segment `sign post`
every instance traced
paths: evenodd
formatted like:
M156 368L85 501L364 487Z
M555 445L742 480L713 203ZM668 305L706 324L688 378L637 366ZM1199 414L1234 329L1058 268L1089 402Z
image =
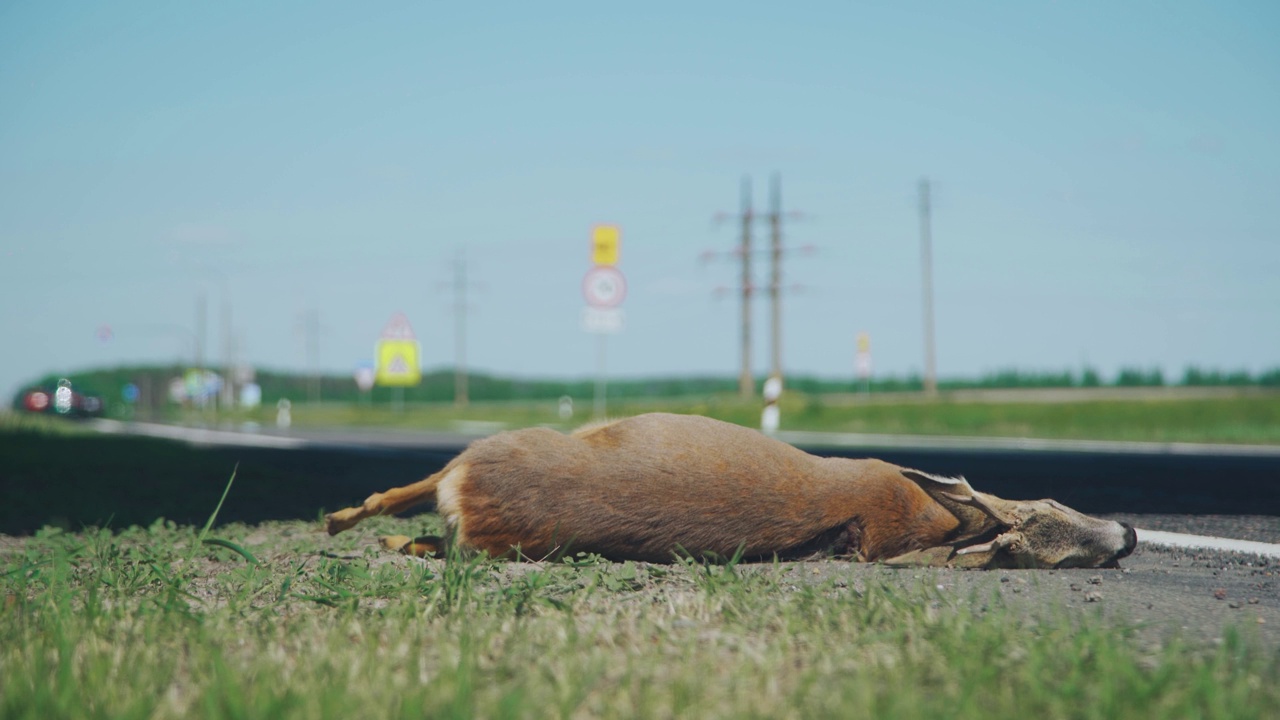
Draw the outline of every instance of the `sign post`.
M864 396L869 396L869 383L872 372L871 348L869 334L865 332L860 332L857 337L857 351L855 357L855 368L858 378L862 381Z
M622 332L624 316L620 306L626 294L626 279L617 267L620 247L620 229L613 225L597 225L592 230L591 257L593 267L589 269L583 280L582 291L587 304L582 313L582 327L584 331L597 335L597 376L595 388L594 413L599 420L605 417L607 409L606 335Z
M374 362L362 362L356 366L354 373L354 380L360 392L360 405L368 405L370 400L370 393L375 383L376 373Z

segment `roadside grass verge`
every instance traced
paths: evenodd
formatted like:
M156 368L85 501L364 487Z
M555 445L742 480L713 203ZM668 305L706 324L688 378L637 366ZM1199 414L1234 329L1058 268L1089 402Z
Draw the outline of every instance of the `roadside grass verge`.
M983 402L943 399L925 403L914 397L898 402L881 398L870 404L847 399L791 393L783 397L781 429L794 430L915 435L953 435L1165 442L1280 444L1280 393L1218 398L1155 397L1147 400L1123 399L1070 402ZM399 412L384 406L362 406L336 403L294 404L292 414L294 425L312 427L374 427L405 430L457 430L486 431L543 424L569 429L589 420L585 412L562 421L553 402L489 402L458 409L447 403L408 404ZM705 415L755 428L760 422L760 401L744 401L734 396L723 395L680 399L634 399L609 402L611 418L656 411ZM272 413L264 410L253 418L263 424L274 422Z
M826 407L815 403L797 409L797 424L809 422L828 431L869 433L1022 437L1094 440L1268 444L1280 443L1280 395L1271 396L1200 399L1113 400L1066 403L1005 403L941 402L930 404L866 405L858 407Z
M425 562L373 550L369 535L434 531L435 517L373 518L357 532L327 538L312 523L282 522L218 527L214 544L201 543L202 528L163 521L126 530L42 531L31 537L0 541L0 716L7 718L96 717L130 718L573 717L826 717L1265 718L1280 715L1280 667L1275 653L1230 630L1218 645L1135 642L1135 628L1050 607L1034 617L1008 610L999 597L967 597L941 592L933 571L904 578L899 570L835 563L729 565L610 563L582 555L557 563L504 563L475 558Z

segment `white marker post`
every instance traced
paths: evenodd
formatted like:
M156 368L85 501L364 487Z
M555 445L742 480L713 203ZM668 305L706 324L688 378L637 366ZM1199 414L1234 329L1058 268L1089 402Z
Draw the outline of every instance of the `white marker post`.
M780 408L778 404L783 390L781 377L775 375L770 377L765 381L762 394L765 401L761 419L761 429L765 434L772 435L780 428Z

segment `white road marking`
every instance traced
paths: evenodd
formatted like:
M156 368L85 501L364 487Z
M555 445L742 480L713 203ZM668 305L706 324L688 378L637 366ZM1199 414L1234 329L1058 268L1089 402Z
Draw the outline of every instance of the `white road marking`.
M1276 544L1209 536L1202 536L1136 528L1139 544L1145 543L1182 548L1223 550L1253 554L1273 558L1280 558L1280 544Z
M1070 440L1009 437L898 435L863 433L840 433L797 431L777 432L774 437L794 445L816 447L859 448L913 448L975 450L1081 452L1154 455L1159 454L1197 454L1271 457L1280 455L1280 445L1238 445L1203 443Z
M100 432L111 434L130 434L178 440L197 445L223 445L293 449L307 446L309 442L301 438L254 434L244 432L135 422L125 423L114 420L100 419L93 422L95 426Z

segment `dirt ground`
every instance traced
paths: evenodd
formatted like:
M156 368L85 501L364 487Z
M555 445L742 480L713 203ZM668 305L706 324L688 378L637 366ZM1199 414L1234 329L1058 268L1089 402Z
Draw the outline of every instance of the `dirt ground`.
M1001 570L898 569L838 560L819 560L782 563L782 590L810 583L828 583L861 591L870 583L917 588L924 582L956 600L955 607L970 605L977 614L1001 604L1034 623L1041 618L1092 617L1121 626L1136 627L1139 640L1156 646L1180 637L1194 644L1217 643L1231 627L1280 653L1280 560L1232 552L1174 549L1142 543L1141 528L1275 542L1280 536L1280 518L1267 516L1111 516L1107 517L1130 522L1139 528L1139 545L1131 556L1121 561L1121 569ZM358 557L347 553L375 540L370 533L353 533L340 543L322 533L318 524L272 521L253 527L244 542L259 558L277 560L300 554ZM434 563L387 552L374 554L376 564ZM0 556L19 551L26 538L0 535ZM530 563L500 563L499 572L513 578L533 568ZM774 572L772 563L743 566L742 572ZM219 571L215 564L208 568L213 575ZM639 589L642 594L658 588Z
M893 583L933 582L941 592L972 600L975 612L985 612L998 594L999 602L1033 620L1059 613L1101 616L1108 621L1138 627L1139 636L1154 643L1180 637L1193 642L1218 642L1228 627L1236 627L1247 635L1255 635L1268 646L1280 650L1280 563L1256 556L1213 551L1193 552L1140 544L1134 554L1122 561L1120 569L1004 570L987 571L894 569L870 565L847 567L839 561L796 563L789 571L797 583L852 575L855 586L870 581Z
M1034 618L1048 612L1093 613L1114 622L1132 624L1140 628L1140 635L1154 641L1178 637L1197 642L1217 642L1228 627L1235 627L1280 651L1280 561L1255 555L1207 550L1177 549L1142 543L1141 528L1280 544L1280 516L1101 515L1106 518L1130 523L1139 529L1139 545L1133 554L1120 562L1121 569L1018 570L974 571L888 569L874 566L856 566L853 573L900 583L927 578L943 591L983 603L998 593L1004 603ZM796 569L796 577L823 577L842 570L837 562L797 563L814 567Z
M1174 549L1141 542L1141 528L1269 542L1280 540L1280 517L1260 516L1103 515L1139 527L1139 547L1115 569L999 570L900 569L835 560L823 560L783 563L785 575L797 586L806 583L846 583L861 591L869 581L915 587L924 581L962 601L971 601L975 612L986 612L995 601L1032 620L1070 615L1099 617L1106 622L1135 627L1139 638L1155 646L1178 637L1197 644L1218 642L1233 627L1280 653L1280 561L1255 555L1221 551ZM772 572L771 564L744 567L747 572ZM508 571L514 575L529 569L510 562ZM410 557L401 562L424 562Z

